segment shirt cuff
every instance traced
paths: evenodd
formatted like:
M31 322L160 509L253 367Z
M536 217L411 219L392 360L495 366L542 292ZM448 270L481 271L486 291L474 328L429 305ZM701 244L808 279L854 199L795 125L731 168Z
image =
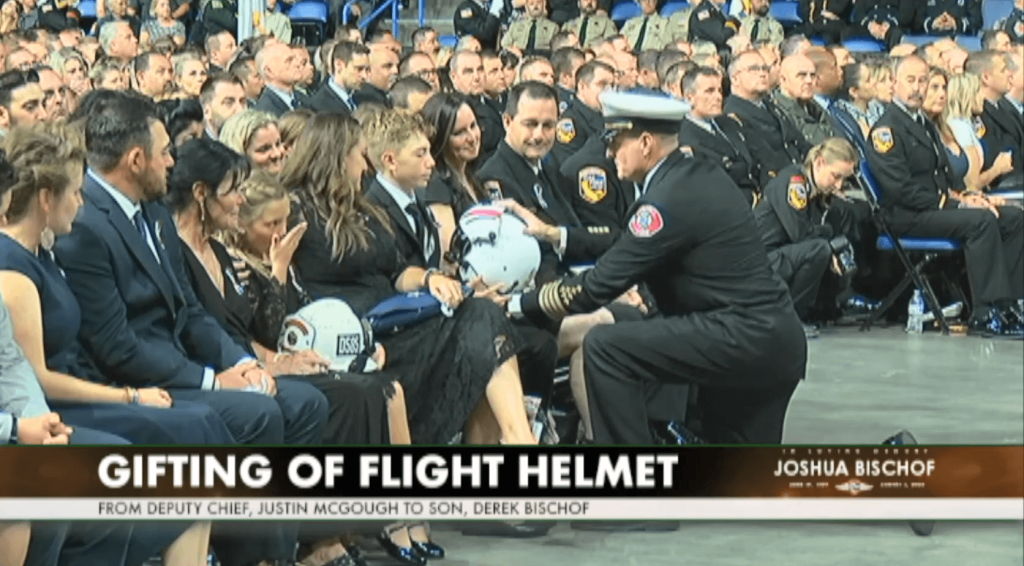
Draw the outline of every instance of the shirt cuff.
M13 419L12 415L5 413L0 413L0 445L10 444L13 423Z
M560 257L564 255L566 249L567 243L568 233L566 227L559 227L559 239L557 247L555 249L556 252Z
M523 318L522 305L522 293L516 293L511 296L507 304L507 311L513 319L519 319Z
M214 370L207 366L204 370L203 378L201 386L201 390L210 391L216 389L216 379Z

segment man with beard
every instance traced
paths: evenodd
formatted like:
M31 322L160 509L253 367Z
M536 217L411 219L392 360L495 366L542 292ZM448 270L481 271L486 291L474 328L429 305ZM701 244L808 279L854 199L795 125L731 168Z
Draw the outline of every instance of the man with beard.
M751 4L750 13L740 19L739 34L748 37L751 43L766 41L778 45L784 40L784 30L780 22L773 17L769 15L771 0L752 0Z
M16 126L29 126L46 119L46 112L44 108L44 93L39 84L39 75L34 71L11 70L0 75L0 121L0 137L5 136L7 131Z
M135 76L135 87L137 91L157 101L163 100L167 96L174 78L173 68L169 57L153 51L142 54L135 58L133 65Z
M565 23L562 27L562 31L570 31L577 35L579 46L585 49L594 47L596 43L603 39L611 38L618 34L617 28L604 12L598 12L598 0L579 0L578 4L580 12L579 16Z
M240 80L228 73L221 73L210 77L204 84L201 90L199 99L203 110L204 126L204 135L210 139L217 140L222 127L227 120L247 108L246 93Z
M363 86L369 72L369 50L361 44L346 41L336 43L330 55L330 76L314 97L309 100L308 107L315 112L336 112L351 114L356 109L355 95Z
M66 90L60 76L50 67L43 66L36 69L39 76L39 84L43 92L43 107L46 114L45 121L56 121L67 117L69 113L67 102Z

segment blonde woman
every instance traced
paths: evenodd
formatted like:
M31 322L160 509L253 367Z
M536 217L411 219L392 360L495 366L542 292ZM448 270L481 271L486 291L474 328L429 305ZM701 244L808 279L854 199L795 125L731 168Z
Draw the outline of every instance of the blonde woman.
M49 64L61 77L65 86L78 96L82 96L92 88L89 79L89 65L84 56L74 48L65 47L51 53Z
M869 88L874 94L874 99L869 103L868 114L869 122L872 124L880 118L885 109L885 105L892 102L894 87L894 76L891 62L887 57L871 64L870 69Z
M296 141L303 132L310 119L315 116L315 112L306 108L300 108L288 112L278 120L278 125L285 157L289 154Z
M922 109L936 126L942 143L949 159L950 166L953 174L961 178L966 178L969 167L969 159L963 147L954 134L950 124L942 118L947 109L949 75L943 68L933 66L930 70L929 80L925 93L925 98L922 104Z
M248 157L253 166L273 174L279 174L284 166L285 150L278 125L274 118L267 113L253 110L245 110L227 120L220 131L220 141L233 150Z
M951 77L948 84L946 105L941 117L941 122L949 128L958 145L964 150L968 159L968 167L964 179L968 191L982 191L995 179L1013 170L1011 153L1007 151L1000 154L989 169L983 170L985 160L984 151L980 141L984 127L980 119L984 106L984 99L981 92L981 83L979 77L971 73L961 73Z
M100 89L119 91L123 91L128 90L128 81L123 63L111 58L104 58L97 62L90 72L91 83L95 88Z

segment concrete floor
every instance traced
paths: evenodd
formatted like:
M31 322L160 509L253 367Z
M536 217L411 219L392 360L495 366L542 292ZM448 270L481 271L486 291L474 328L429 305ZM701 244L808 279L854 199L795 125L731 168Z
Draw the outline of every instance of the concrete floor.
M785 437L786 443L875 443L902 428L910 429L923 444L1021 444L1024 440L1024 343L933 334L909 336L898 328L876 329L864 334L850 328L829 329L810 344L810 363L807 379L797 391L789 412ZM931 537L916 537L905 523L795 523L686 523L675 533L606 534L574 531L562 523L546 537L533 540L509 540L463 536L444 525L435 525L435 539L448 549L445 566L511 566L539 564L543 566L683 566L891 566L1024 566L1024 523L940 523Z

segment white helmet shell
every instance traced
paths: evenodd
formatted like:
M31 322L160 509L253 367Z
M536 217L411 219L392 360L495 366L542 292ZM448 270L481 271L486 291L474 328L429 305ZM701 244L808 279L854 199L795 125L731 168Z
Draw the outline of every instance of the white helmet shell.
M479 276L488 287L499 285L503 292L520 292L532 288L541 260L540 247L536 239L524 233L526 225L520 218L498 206L479 204L466 211L459 220L459 232L452 247L459 247L460 278L467 283Z
M332 298L325 298L310 303L285 319L279 339L278 347L279 351L297 352L312 349L331 362L330 369L358 373L374 371L378 369L371 358L375 349L372 330L367 322L355 315L349 305L340 299Z

